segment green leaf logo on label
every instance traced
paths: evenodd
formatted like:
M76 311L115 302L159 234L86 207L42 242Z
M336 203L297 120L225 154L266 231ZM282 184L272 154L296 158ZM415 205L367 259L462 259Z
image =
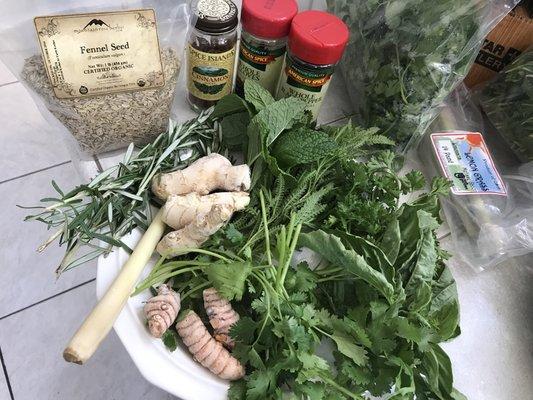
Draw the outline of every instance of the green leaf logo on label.
M197 66L193 68L194 72L201 75L217 77L226 75L229 71L227 69L221 68L202 66Z
M226 84L214 85L212 86L204 84L194 81L194 84L197 89L203 93L212 95L221 92Z

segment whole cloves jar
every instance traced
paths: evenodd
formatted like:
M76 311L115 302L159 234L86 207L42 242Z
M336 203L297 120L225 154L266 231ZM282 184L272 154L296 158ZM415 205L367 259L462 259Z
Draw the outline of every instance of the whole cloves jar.
M292 21L291 29L288 40L288 49L277 89L276 98L295 97L307 103L307 108L316 120L336 67L342 57L349 38L349 29L342 20L335 16L321 11L310 10L298 14Z
M242 27L235 93L244 96L244 82L249 79L257 82L275 96L276 89L286 51L287 37L291 27L291 23L298 11L298 6L295 0L243 0L241 18Z
M189 35L187 54L188 73L187 77L188 95L189 104L196 110L203 110L212 106L223 97L232 92L237 40L238 11L236 5L230 0L199 0L193 8L193 20L194 24Z

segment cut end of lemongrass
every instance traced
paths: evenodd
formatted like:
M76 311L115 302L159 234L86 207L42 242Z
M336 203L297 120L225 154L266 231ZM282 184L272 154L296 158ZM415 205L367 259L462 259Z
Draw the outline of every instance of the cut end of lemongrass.
M63 358L68 362L74 363L79 365L83 365L84 364L84 360L80 358L79 354L76 351L69 347L68 347L64 350L63 354Z

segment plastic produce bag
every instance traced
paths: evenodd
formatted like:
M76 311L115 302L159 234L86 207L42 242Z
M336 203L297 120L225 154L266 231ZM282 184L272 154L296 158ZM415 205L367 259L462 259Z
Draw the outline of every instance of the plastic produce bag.
M533 252L533 163L521 164L501 141L490 125L483 122L482 115L473 102L467 89L461 85L440 109L440 114L430 127L418 149L419 155L429 176L444 176L453 181L452 194L441 198L444 215L450 228L456 255L460 256L465 262L477 270L489 268L509 258Z
M360 124L366 127L378 126L403 148L411 147L418 141L436 115L435 109L462 80L468 71L486 35L498 21L517 4L519 0L443 0L437 1L415 0L328 0L328 8L343 19L350 27L351 37L341 67Z
M533 48L522 54L482 88L478 92L477 99L491 122L497 129L500 134L518 157L524 162L533 161Z
M8 0L0 2L0 58L27 88L45 118L63 134L74 159L90 159L93 155L127 146L132 142L140 145L148 142L167 129L181 64L188 22L187 0L136 0L127 2L116 0L46 0L38 2L27 0Z

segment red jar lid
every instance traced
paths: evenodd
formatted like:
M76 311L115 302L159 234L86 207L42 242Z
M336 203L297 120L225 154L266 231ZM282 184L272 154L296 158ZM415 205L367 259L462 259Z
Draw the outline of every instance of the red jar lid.
M244 30L255 36L270 39L275 39L288 36L291 28L291 22L298 12L298 7L295 0L244 0L242 7L241 22Z
M335 64L341 59L349 38L349 31L346 25L342 20L335 16L325 12L312 10L300 13L293 19L288 43L291 53L296 57L310 64L323 65Z

